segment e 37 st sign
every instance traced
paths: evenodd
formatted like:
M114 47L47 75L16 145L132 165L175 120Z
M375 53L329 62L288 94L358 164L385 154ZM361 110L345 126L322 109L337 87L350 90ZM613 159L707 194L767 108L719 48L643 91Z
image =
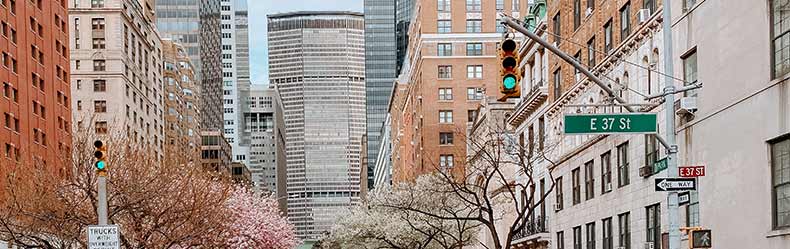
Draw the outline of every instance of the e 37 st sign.
M678 168L679 170L679 176L682 177L698 177L705 176L705 166L683 166Z

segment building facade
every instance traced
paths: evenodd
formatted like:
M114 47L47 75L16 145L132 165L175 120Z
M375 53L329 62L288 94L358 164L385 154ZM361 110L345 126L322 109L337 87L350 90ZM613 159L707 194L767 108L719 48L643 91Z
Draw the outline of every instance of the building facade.
M222 1L221 6L220 31L222 35L221 41L222 57L223 131L233 149L233 160L249 165L249 154L251 142L250 136L244 132L244 113L245 101L249 95L250 84L249 61L249 45L247 0L234 0L230 1Z
M187 162L197 163L200 161L201 129L199 120L200 114L199 106L200 94L199 83L196 79L195 72L190 59L184 47L171 40L166 39L162 41L164 69L163 73L164 81L164 91L167 96L164 104L166 111L164 115L165 125L165 155L186 158Z
M414 16L409 32L409 42L406 61L410 64L407 70L402 71L408 79L408 90L397 95L403 99L392 102L398 105L392 108L398 112L391 115L405 115L404 117L392 118L393 133L411 133L410 137L399 138L400 144L393 143L394 147L403 148L399 154L401 158L411 158L405 161L410 165L401 165L398 160L394 160L393 169L395 173L393 177L394 182L409 181L422 174L434 171L440 168L452 168L463 163L466 152L465 136L467 124L473 121L480 101L488 93L496 93L499 86L489 79L499 76L499 63L497 59L497 44L502 38L501 28L496 13L501 12L519 18L524 16L528 5L526 1L455 1L443 0L441 1L415 1ZM408 122L408 126L398 122ZM412 131L397 130L395 129L407 129Z
M231 146L223 136L222 132L216 131L205 131L201 131L201 163L204 170L217 172L222 176L230 178L231 176L232 163L231 156Z
M200 82L201 94L201 103L200 107L201 115L200 121L202 129L217 130L222 129L222 98L223 94L222 75L222 63L220 21L220 0L198 0L192 1L170 0L155 0L157 30L161 32L163 38L168 38L183 45L195 68L196 78Z
M70 21L66 0L37 2L21 1L11 4L4 2L0 3L0 12L4 13L0 19L3 25L1 40L3 67L0 67L0 79L3 85L3 97L0 97L0 110L4 117L3 122L5 129L0 130L0 139L4 157L0 161L0 175L6 175L14 164L21 163L34 164L65 176L69 171L71 166L63 155L68 155L71 147L72 129L72 96L69 79L72 71L69 65L69 48L71 31L66 23Z
M307 241L315 240L322 233L332 226L339 213L358 203L360 199L360 180L365 178L361 169L362 137L365 132L364 19L361 13L345 12L294 12L268 16L270 84L275 85L282 99L285 134L287 169L287 193L298 197L288 199L288 218L296 227L298 237Z
M164 115L163 59L161 39L150 16L138 0L109 0L103 1L73 0L70 10L69 27L72 31L70 55L72 70L70 79L74 121L78 127L91 129L97 134L125 134L132 142L151 147L161 158L165 142L163 113ZM61 68L62 73L55 73L65 79L69 78Z
M240 132L250 140L249 156L247 165L251 173L251 179L254 184L255 190L260 193L277 193L277 151L275 119L275 92L274 88L267 85L251 85L248 98L244 104L243 122L244 126Z

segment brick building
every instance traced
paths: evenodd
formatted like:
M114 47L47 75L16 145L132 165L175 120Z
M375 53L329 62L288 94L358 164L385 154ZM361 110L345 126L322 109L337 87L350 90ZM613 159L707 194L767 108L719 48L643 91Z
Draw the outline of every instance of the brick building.
M2 25L0 40L0 47L3 65L0 69L0 80L3 86L3 95L0 99L0 111L3 115L3 125L4 129L0 129L0 145L3 151L3 156L0 160L0 175L5 175L15 164L29 162L49 168L56 172L63 173L68 171L62 155L68 155L71 145L71 103L69 55L68 50L69 38L67 0L33 1L15 1L0 1L0 21Z

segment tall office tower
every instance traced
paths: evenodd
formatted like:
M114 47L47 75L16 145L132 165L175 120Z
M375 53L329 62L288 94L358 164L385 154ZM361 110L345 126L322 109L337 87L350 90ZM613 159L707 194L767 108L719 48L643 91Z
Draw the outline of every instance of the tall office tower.
M4 129L0 129L0 141L4 154L0 161L0 174L8 172L4 165L12 165L16 162L31 162L38 165L43 165L54 172L67 173L69 166L61 161L62 152L68 150L71 145L71 115L69 99L71 95L69 87L69 56L68 52L69 36L68 25L69 19L65 0L56 1L39 1L35 4L24 0L17 3L5 1L0 2L0 19L3 27L0 39L3 67L0 67L0 80L3 84L0 111L3 115Z
M396 67L397 51L395 29L396 0L364 0L365 28L365 58L367 130L367 137L368 169L367 174L368 186L373 187L374 172L373 168L376 163L381 135L380 130L385 117L389 94L396 76Z
M244 102L247 98L250 85L249 66L249 48L248 29L247 0L221 1L221 18L220 23L222 51L221 59L222 63L223 115L223 132L225 137L232 146L233 154L232 160L248 165L250 138L242 135L244 126L242 118L244 114Z
M168 145L165 150L166 155L176 155L183 158L188 162L200 162L200 148L201 142L198 105L200 94L198 83L195 79L195 72L190 60L183 46L170 40L162 40L164 69L163 73L164 81L164 91L167 96L164 101L166 111L164 115L165 125L165 141Z
M396 64L396 75L400 74L402 70L408 46L409 37L408 33L412 18L414 17L413 13L414 3L415 0L396 0L395 26L396 30L395 29L397 51Z
M360 156L363 136L365 132L364 19L362 13L346 12L293 12L268 16L270 83L276 86L281 96L284 112L287 164L287 191L289 195L287 212L290 220L296 227L298 237L307 241L313 241L323 232L331 228L339 213L360 202L361 161Z
M277 175L276 168L277 164L274 110L275 99L274 88L269 85L252 85L249 94L248 99L244 101L243 128L244 135L250 142L248 164L246 164L251 172L254 189L259 193L275 193L277 190Z
M393 183L412 180L420 175L441 169L461 173L464 167L454 167L465 162L466 142L463 138L468 125L474 121L478 107L484 96L498 94L498 85L492 80L499 75L499 65L496 55L498 42L503 38L497 16L498 11L520 19L527 13L528 1L492 1L472 0L462 1L440 0L417 0L415 4L411 27L406 61L410 63L403 70L404 83L408 85L408 90L396 96L403 99L392 100L391 120L394 134L412 134L408 137L398 137L398 144L392 144L401 160L393 160Z
M163 38L168 38L183 45L193 64L201 90L200 119L202 130L219 130L222 126L222 69L220 44L221 40L220 25L220 0L193 0L189 1L177 0L156 0L156 25Z
M71 87L74 116L79 127L92 127L97 134L117 133L124 134L135 143L146 144L152 148L161 156L164 142L163 98L164 94L162 71L162 50L161 40L151 19L147 17L143 7L138 0L107 0L103 1L75 0L71 6L69 26L74 37L70 54L73 67L71 78Z

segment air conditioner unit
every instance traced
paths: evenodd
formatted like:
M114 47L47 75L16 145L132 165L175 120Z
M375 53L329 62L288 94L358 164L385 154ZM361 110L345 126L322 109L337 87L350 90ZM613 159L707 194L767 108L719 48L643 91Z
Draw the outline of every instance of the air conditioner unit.
M638 12L638 19L639 23L643 23L647 22L650 18L651 17L651 13L649 9L640 9Z
M651 166L644 166L639 168L639 176L644 177L646 177L652 175L653 171L652 173L653 170Z
M698 107L697 106L697 97L684 97L680 99L678 104L679 108L676 109L676 113L681 114L692 114L697 111Z
M653 242L646 242L644 246L644 249L654 249L654 245Z
M554 206L554 211L558 211L562 210L562 207L560 203L556 203L552 206Z
M422 96L417 96L418 101L419 100L422 100Z
M607 191L607 192L612 190L612 183L607 183L605 186L605 191Z
M592 14L593 10L593 9L588 7L586 10L586 16L590 16Z

